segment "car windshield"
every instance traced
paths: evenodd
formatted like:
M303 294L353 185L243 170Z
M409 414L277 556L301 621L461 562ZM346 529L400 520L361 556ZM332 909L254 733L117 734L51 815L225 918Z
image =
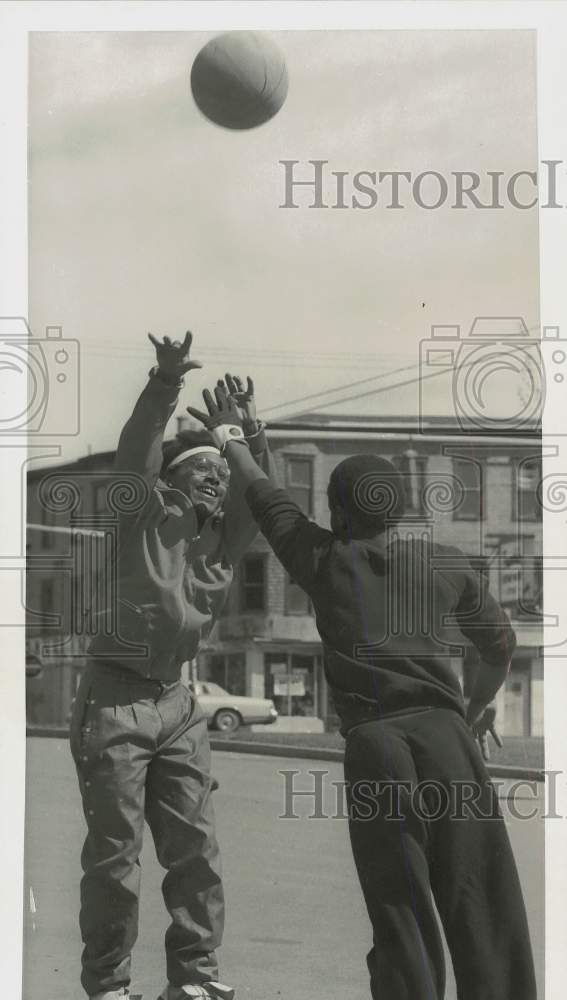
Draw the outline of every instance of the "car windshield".
M214 683L208 682L202 686L204 691L209 694L214 695L227 696L228 692L218 685Z
M191 684L197 696L205 695L228 696L228 692L215 683L209 682L198 682Z

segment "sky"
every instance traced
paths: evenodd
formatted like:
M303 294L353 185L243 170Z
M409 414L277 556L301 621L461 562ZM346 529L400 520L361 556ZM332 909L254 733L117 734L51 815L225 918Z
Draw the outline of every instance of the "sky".
M284 416L309 406L337 415L389 416L417 414L417 381L406 388L369 393L372 384L344 393L350 401L330 407L334 394L297 406L286 402L408 367L410 380L418 376L419 346L434 324L459 324L464 337L475 316L523 316L532 334L539 324L537 210L457 211L448 205L428 212L406 199L403 210L387 210L386 202L369 211L308 209L304 197L298 210L285 209L282 159L295 159L305 174L310 159L328 159L328 171L428 171L513 171L537 169L537 138L534 35L527 31L460 31L272 32L287 62L290 85L286 104L270 123L239 133L214 126L200 114L190 95L189 72L197 52L213 36L203 32L33 33L30 41L29 138L30 325L37 338L48 324L62 326L64 335L80 342L81 431L63 445L63 459L112 448L155 359L146 334L180 336L189 328L194 332L194 354L206 367L189 379L179 407L200 404L200 391L228 369L254 376L261 415ZM452 411L445 389L433 390L432 408L442 415Z

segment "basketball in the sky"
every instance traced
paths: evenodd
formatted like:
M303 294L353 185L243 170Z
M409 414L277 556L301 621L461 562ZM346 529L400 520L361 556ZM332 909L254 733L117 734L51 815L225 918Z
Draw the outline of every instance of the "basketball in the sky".
M195 102L202 113L215 124L234 130L250 129L265 123L279 111L285 100L288 88L288 78L285 60L277 45L263 33L243 31L233 31L215 37L204 46L195 58L191 72L191 89Z

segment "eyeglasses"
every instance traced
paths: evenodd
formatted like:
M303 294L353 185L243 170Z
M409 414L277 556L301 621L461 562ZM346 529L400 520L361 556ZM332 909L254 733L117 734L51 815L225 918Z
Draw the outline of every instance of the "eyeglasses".
M217 476L220 482L228 483L230 479L230 471L227 466L214 461L203 456L188 460L188 465L193 469L201 473L205 474L209 473Z

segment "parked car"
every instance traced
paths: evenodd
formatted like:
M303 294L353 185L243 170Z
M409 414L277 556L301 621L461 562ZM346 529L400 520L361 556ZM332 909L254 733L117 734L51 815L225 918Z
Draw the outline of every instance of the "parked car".
M227 733L233 733L243 724L270 724L276 721L278 714L272 700L245 696L237 696L231 694L215 683L207 681L197 681L188 685L197 697L199 703L207 718L209 727Z

